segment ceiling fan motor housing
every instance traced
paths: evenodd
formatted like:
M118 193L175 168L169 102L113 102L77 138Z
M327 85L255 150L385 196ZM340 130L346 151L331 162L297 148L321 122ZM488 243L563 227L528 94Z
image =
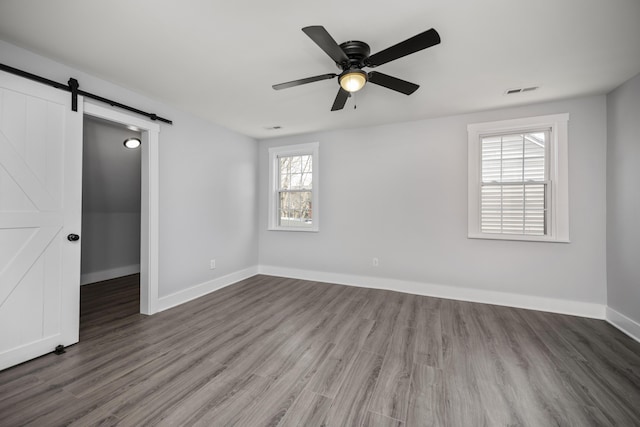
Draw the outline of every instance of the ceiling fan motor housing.
M366 66L365 61L370 56L370 48L367 43L359 41L348 41L339 45L340 47L345 53L349 59L348 64L347 62L341 63L335 63L340 69L345 70L356 68L362 68Z

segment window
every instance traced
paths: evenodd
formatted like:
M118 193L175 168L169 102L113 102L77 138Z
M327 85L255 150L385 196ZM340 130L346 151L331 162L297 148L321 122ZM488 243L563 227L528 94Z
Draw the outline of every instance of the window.
M269 148L270 166L270 186L271 192L269 202L269 230L318 231L318 143L306 144Z
M469 178L468 185L468 237L473 238L569 242L568 213L568 143L567 138L568 114L555 115L468 125Z

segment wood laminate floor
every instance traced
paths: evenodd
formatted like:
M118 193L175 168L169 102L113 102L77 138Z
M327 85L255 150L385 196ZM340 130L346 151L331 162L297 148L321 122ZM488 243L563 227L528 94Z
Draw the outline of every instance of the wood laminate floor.
M33 425L212 426L640 426L640 345L603 321L517 309L410 295L406 294L266 276L256 276L173 309L149 317L138 314L138 276L132 276L82 287L81 341L61 356L47 355L0 373L0 426Z

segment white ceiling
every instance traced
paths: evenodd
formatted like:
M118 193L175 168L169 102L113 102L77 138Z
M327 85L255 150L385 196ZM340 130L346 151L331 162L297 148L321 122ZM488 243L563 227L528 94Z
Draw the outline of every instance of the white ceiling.
M640 72L640 0L427 0L370 1L229 0L112 0L106 1L68 0L0 0L0 38L162 101L252 137L263 138L328 129L363 126L420 119L583 95L605 93ZM310 25L323 25L339 43L349 40L365 40L374 53L432 27L440 33L443 43L375 69L421 85L420 89L409 97L369 83L356 97L357 110L350 99L343 111L329 111L338 89L337 78L275 92L270 85L338 70L333 63L300 29ZM505 89L526 86L541 86L536 92L506 96ZM281 130L265 130L278 124Z

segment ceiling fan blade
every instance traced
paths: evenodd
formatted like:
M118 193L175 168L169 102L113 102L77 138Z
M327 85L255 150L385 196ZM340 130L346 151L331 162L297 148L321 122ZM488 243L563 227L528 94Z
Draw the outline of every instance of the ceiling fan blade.
M348 98L350 97L350 93L341 88L340 88L338 93L332 106L331 111L335 111L343 109L345 105Z
M372 71L368 73L368 82L373 83L404 94L409 95L416 91L419 87L419 85L391 76L376 71Z
M440 37L437 31L433 28L426 31L388 48L370 56L365 64L370 67L375 67L389 62L427 48L439 44L441 41Z
M337 63L349 62L349 58L323 26L310 26L302 28L302 29L323 51Z
M273 85L273 89L278 90L284 89L301 85L323 80L331 79L337 76L338 74L330 73L297 80L279 84Z

